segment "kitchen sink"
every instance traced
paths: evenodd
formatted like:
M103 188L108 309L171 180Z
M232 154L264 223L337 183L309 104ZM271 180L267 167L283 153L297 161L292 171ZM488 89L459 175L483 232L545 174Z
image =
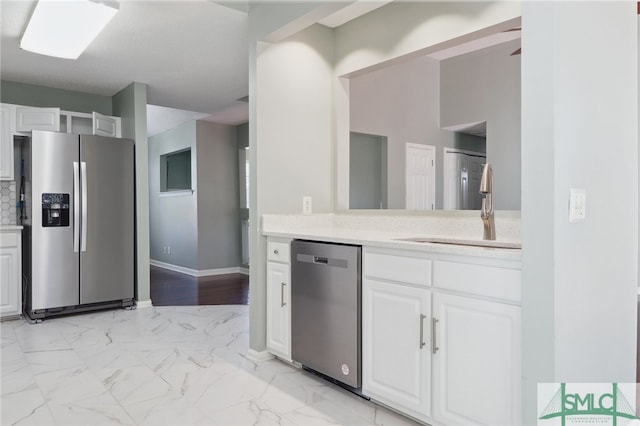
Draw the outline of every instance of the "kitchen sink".
M403 241L421 243L432 243L439 244L458 245L473 246L494 248L515 249L521 249L521 243L493 240L476 240L435 237L414 237L412 238L404 238L394 239L397 241Z

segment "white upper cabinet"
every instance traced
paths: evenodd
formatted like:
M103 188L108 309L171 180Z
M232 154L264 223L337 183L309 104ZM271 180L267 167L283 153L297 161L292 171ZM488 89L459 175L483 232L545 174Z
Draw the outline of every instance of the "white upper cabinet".
M11 114L11 108L7 105L1 105L0 124L0 180L14 180L14 157L13 136Z
M39 130L60 131L60 108L47 108L25 107L16 107L16 132L29 132L33 130Z
M95 135L107 136L112 137L119 137L118 127L118 120L114 117L103 115L93 111L92 116L93 125L92 132Z

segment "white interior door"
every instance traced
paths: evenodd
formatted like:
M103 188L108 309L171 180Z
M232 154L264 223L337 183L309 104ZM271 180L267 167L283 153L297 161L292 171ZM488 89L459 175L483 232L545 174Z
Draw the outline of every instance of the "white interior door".
M410 210L431 210L435 209L435 147L427 145L408 143L406 145L406 208Z

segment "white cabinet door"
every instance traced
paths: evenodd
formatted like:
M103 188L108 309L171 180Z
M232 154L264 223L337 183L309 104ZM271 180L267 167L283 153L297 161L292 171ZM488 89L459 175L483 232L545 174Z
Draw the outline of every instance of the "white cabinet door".
M11 107L7 105L1 105L0 124L0 180L14 180L14 158L13 135L11 124Z
M28 132L34 130L39 130L60 131L60 108L47 108L25 107L16 107L16 131L21 132Z
M270 352L287 360L291 361L291 338L290 315L290 269L288 264L272 262L267 262L267 347Z
M20 295L21 287L19 257L19 247L0 247L0 317L21 315L21 299Z
M93 126L93 134L96 135L114 137L118 137L117 126L117 122L116 118L109 116L103 115L96 112L92 112Z
M521 376L520 361L520 307L447 294L435 293L433 297L433 316L437 319L435 339L438 350L433 356L433 413L436 420L445 424L521 425L520 414Z
M369 279L364 279L363 284L362 321L363 393L371 398L419 418L424 418L430 414L430 360L431 356L430 325L430 291L426 289Z

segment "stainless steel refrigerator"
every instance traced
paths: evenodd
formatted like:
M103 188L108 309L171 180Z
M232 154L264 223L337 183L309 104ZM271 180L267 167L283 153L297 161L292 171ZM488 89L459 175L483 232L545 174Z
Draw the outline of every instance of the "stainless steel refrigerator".
M443 209L448 210L477 210L481 209L482 197L479 192L482 173L486 159L485 155L451 151L446 151L444 155L443 188Z
M33 131L31 138L26 140L22 149L26 200L26 218L23 223L24 233L25 312L33 319L77 311L115 306L132 306L134 294L134 144L131 140L89 135L80 135L42 131Z

